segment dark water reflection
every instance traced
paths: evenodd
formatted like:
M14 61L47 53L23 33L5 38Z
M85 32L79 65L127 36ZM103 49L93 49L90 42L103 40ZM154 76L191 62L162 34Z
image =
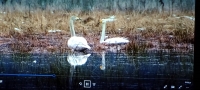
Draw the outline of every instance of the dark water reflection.
M68 53L62 54L22 54L18 53L12 54L5 54L0 56L0 90L6 89L23 90L30 89L28 90L49 89L53 90L70 89L100 89L98 90L107 89L112 90L129 89L133 90L142 89L146 89L150 90L154 89L158 90L167 89L187 89L189 90L193 88L193 69L194 55L191 53L178 53L172 52L168 53L162 52L135 53L135 54L104 52L99 53L93 53L85 55L78 53L72 54Z

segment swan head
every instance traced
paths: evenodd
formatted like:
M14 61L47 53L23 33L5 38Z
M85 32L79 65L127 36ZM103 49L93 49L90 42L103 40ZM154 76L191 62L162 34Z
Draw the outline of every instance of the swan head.
M113 16L109 16L111 17L105 19L101 19L100 22L101 23L111 22L116 20L114 14Z
M71 18L70 19L74 21L79 20L80 20L82 19L76 16L71 16Z

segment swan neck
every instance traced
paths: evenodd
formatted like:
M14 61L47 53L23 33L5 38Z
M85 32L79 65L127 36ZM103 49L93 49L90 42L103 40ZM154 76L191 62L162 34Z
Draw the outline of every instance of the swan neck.
M74 20L70 19L70 30L71 36L75 36L75 33L73 21Z
M101 44L104 40L105 38L105 33L106 23L102 23L102 31L100 41Z

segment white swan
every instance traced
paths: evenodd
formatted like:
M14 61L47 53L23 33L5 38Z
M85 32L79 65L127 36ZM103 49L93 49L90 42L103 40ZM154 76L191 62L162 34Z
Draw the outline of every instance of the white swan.
M69 40L68 39L68 43L67 43L69 48L76 51L80 51L88 49L90 50L91 48L88 44L85 38L83 37L79 37L75 35L74 24L72 23L76 20L79 20L81 18L74 16L73 15L70 19L70 28L71 36Z
M102 23L102 31L100 41L101 44L114 45L126 44L130 42L129 41L127 38L122 37L118 37L110 38L105 40L105 36L106 22L111 22L116 20L115 17L116 16L110 16L110 17L106 19L102 19L100 22Z
M100 43L109 44L124 44L129 43L129 40L127 38L121 37L110 38L105 40L105 36L106 22L111 22L116 20L115 17L116 16L110 16L110 17L106 19L102 19L101 21L102 25L102 31L100 41Z

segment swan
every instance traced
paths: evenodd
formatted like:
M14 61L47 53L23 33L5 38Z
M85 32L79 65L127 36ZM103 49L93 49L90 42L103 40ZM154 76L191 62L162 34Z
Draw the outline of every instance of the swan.
M76 20L80 20L80 18L75 16L72 16L70 19L70 30L71 36L68 41L68 43L67 43L69 48L73 50L71 51L83 51L87 49L89 49L90 51L91 48L88 44L85 38L83 37L76 36L74 28L74 26L73 22Z
M109 18L105 19L101 19L100 23L102 23L102 31L100 40L100 44L111 45L118 45L125 44L129 43L129 40L126 38L122 37L118 37L110 38L105 40L105 36L106 22L111 22L116 20L115 17L116 16L110 16Z

